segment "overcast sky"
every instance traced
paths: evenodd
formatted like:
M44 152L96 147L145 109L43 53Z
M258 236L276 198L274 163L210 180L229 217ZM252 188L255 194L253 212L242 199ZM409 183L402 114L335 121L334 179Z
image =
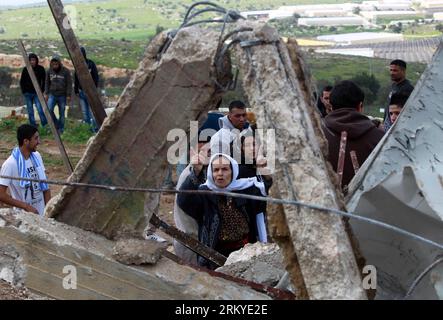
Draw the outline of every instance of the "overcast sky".
M41 0L0 0L0 5L8 6L12 5L16 6L28 4L39 3L44 1Z
M19 6L23 5L39 3L46 2L45 0L0 0L0 6Z

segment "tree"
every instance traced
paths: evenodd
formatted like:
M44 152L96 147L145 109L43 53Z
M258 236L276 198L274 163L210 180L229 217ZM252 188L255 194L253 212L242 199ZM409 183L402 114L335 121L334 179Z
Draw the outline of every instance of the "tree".
M369 75L368 73L364 72L360 74L355 76L350 80L360 86L361 88L365 93L365 101L367 104L371 104L376 100L380 87L380 83L375 77L373 74Z
M156 27L155 33L156 35L160 33L165 30L165 28L157 24Z
M9 88L11 85L13 81L12 74L11 76L12 72L8 70L10 69L4 68L0 68L0 87Z
M362 9L358 6L354 8L353 7L352 13L358 15L360 14L361 10Z
M439 24L435 26L435 30L440 31L438 32L443 32L443 24L439 23L441 24Z
M394 24L389 26L389 29L394 32L397 33L401 33L402 31L402 24L399 22L398 24Z

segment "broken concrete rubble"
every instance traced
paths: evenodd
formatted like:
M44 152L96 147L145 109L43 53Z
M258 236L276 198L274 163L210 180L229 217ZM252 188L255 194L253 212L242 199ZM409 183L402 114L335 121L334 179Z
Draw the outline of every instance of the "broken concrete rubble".
M276 178L277 186L282 198L297 200L333 208L339 208L336 192L329 175L316 133L318 132L309 112L310 106L295 74L287 48L274 29L264 24L245 22L238 26L254 28L254 32L243 32L238 34L233 41L240 41L236 51L239 67L244 76L243 85L249 101L257 116L258 127L275 130ZM284 206L285 216L310 299L365 299L366 295L362 287L360 275L351 246L342 221L340 217L316 212L302 207ZM288 270L294 280L295 275Z
M122 239L118 240L114 247L113 252L113 258L121 263L129 265L154 264L160 259L162 252L166 249L167 245L152 240L132 239Z
M166 34L161 34L152 41L140 66L125 90L117 108L105 122L99 133L89 145L85 154L70 178L70 182L78 182L136 187L158 187L166 165L166 156L168 131L173 128L188 129L189 120L195 120L220 100L219 87L227 84L231 74L229 65L215 71L214 60L217 52L219 35L210 30L193 27L180 30L162 56L157 56L166 43ZM321 135L318 118L314 115L309 87L296 71L302 67L294 43L284 44L274 29L260 23L238 23L236 27L248 27L254 30L234 34L240 44L233 47L241 70L244 75L243 84L250 103L257 115L259 127L276 130L276 188L282 198L299 200L334 208L340 207L340 200L322 154L324 139L317 140ZM270 226L275 232L273 236L282 241L283 253L294 285L302 298L321 299L365 299L365 295L351 245L340 217L292 206L284 206L278 216L278 223ZM234 284L205 277L192 269L185 271L179 266L163 258L155 265L142 268L126 267L109 260L112 256L111 242L96 235L88 234L98 246L95 251L77 247L70 241L63 245L62 256L55 254L56 266L60 266L66 255L78 264L92 260L82 271L82 276L119 278L123 269L132 281L121 283L118 278L112 280L113 286L101 287L104 279L99 282L88 279L99 290L95 293L88 290L90 282L81 283L84 296L95 298L121 298L117 289L131 291L132 297L183 298L188 293L194 298L250 299L255 293L241 289L234 295ZM47 215L65 223L101 234L112 240L124 234L145 229L152 214L158 207L158 194L118 193L96 189L66 187L48 206ZM243 276L275 284L281 277L285 270L277 268L279 272L260 279L251 273ZM43 254L59 252L60 240L43 240L42 247L48 248ZM46 281L57 286L57 270L49 270ZM38 288L44 287L39 277L31 272L31 284ZM129 260L126 256L120 261L140 263L143 259L136 253ZM4 230L15 235L13 225L5 225ZM256 268L269 268L261 261L257 260ZM43 267L32 260L29 269ZM74 252L82 252L76 261ZM151 289L149 294L143 291L144 287ZM225 294L218 291L224 285ZM65 298L66 292L56 293ZM100 264L100 260L106 260L107 264Z
M3 280L0 280L0 300L49 300L49 298L40 296L36 294L31 292L27 289L22 287L16 287Z
M443 45L441 44L431 63L425 71L395 123L360 169L350 184L347 206L350 210L361 216L382 221L436 242L443 245L443 166L442 162L443 156L443 114L441 103L443 95L443 75L440 71L443 65ZM375 265L377 272L377 299L402 299L418 275L442 254L442 250L402 234L354 219L350 221L369 265ZM437 299L441 293L441 284L438 279L443 278L442 268L436 268L433 273L428 273L416 288L411 296L412 299Z
M135 187L159 187L167 164L168 132L172 129L180 129L189 130L190 122L197 119L206 111L214 107L221 98L216 83L223 85L230 79L229 72L224 75L217 72L217 79L213 63L218 44L218 36L215 32L196 27L181 29L174 38L167 51L159 59L158 55L167 40L166 33L160 34L149 44L145 56L138 69L125 89L116 109L105 121L99 133L91 143L68 181ZM95 189L83 189L63 188L62 192L51 203L47 209L47 215L60 221L102 234L110 238L116 237L127 229L142 231L147 225L151 215L157 205L149 206L150 210L144 211L145 195L140 193L112 192ZM158 195L152 195L149 202L158 205Z
M0 269L12 269L17 284L41 295L57 299L184 299L188 300L201 299L271 299L266 295L255 291L250 288L201 272L189 267L179 265L165 258L160 258L157 264L140 267L126 266L117 262L112 258L114 242L96 234L52 220L44 219L28 213L21 212L14 215L15 225L3 222L0 228L0 240L1 248L9 248L0 252ZM67 276L72 276L72 270L75 270L77 283L75 289L65 289L63 283ZM4 221L2 217L11 214L10 210L0 209L0 221ZM20 259L8 259L11 253Z
M285 273L285 266L282 253L277 244L265 244L258 242L253 244L248 244L240 250L233 252L228 258L224 266L220 267L216 271L222 272L234 276L251 281L274 287L278 284L279 281ZM293 287L291 291L295 293Z

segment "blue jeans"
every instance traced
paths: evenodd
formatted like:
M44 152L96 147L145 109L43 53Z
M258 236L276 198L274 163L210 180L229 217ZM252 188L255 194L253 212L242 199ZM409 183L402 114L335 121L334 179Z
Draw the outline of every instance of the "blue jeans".
M83 90L79 90L79 101L82 111L83 117L83 121L89 125L90 125L93 131L95 132L99 131L94 117L92 113L86 96Z
M64 130L65 114L66 100L66 96L55 96L50 94L48 100L48 107L51 112L51 115L54 121L55 125L57 129L62 134ZM59 119L57 119L54 112L55 107L56 103L58 105L59 115Z
M37 95L36 93L24 93L24 96L26 104L29 121L30 125L36 126L36 124L33 105L35 104L40 118L41 125L44 126L47 124L47 120Z

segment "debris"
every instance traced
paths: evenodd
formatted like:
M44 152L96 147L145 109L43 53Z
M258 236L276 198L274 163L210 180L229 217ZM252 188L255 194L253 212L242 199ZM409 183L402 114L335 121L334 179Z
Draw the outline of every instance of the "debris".
M166 166L168 144L167 139L169 131L174 128L189 130L190 121L195 120L220 101L220 93L216 83L224 84L230 77L222 74L216 80L213 60L218 44L218 33L197 27L180 29L167 50L159 59L158 55L167 39L166 33L159 34L149 45L144 58L125 90L116 109L105 121L100 131L88 147L86 152L70 178L70 182L103 183L113 185L145 187L157 187L162 180ZM53 199L47 208L48 215L66 223L113 238L126 229L143 231L147 225L155 208L155 199L151 200L153 211L144 211L145 194L139 193L115 193L102 190L63 188L59 196Z
M254 22L239 23L239 27L253 28L254 32L241 32L233 38L233 42L238 42L235 52L240 70L244 76L243 85L249 102L257 116L258 128L275 130L275 184L273 188L277 188L282 198L299 200L324 206L338 208L340 204L337 191L331 180L329 170L320 148L325 142L318 142L319 118L315 119L308 93L303 90L310 87L299 83L291 58L298 55L289 53L288 49L274 29L267 25ZM366 299L352 247L340 217L321 213L306 209L292 206L284 206L284 214L292 242L310 299ZM293 256L294 251L284 247L283 252L289 265ZM288 270L295 286L297 275L295 269Z
M220 267L216 271L225 273L236 277L274 287L278 284L279 281L285 273L285 267L282 254L277 244L265 244L259 242L252 244L248 244L243 248L232 253L228 258L224 266ZM291 291L295 293L293 289Z
M160 258L162 253L166 248L166 246L156 241L152 240L130 239L124 239L118 240L114 248L113 257L118 261L124 264L130 265L133 264L137 265L146 264L155 264Z
M443 141L441 137L443 129L443 114L441 107L441 102L443 95L443 75L440 71L443 64L443 45L441 44L432 62L422 76L408 100L399 117L380 143L361 167L349 186L349 193L347 201L348 209L364 217L379 220L433 241L443 245L443 187L440 180L443 175ZM442 250L408 236L370 224L351 219L351 224L368 264L377 267L377 292L376 299L403 299L411 285L419 274L442 254ZM411 299L437 299L439 294L428 273L411 295ZM434 279L438 279L437 272L443 268L433 270Z
M7 249L7 255L1 254L3 266L13 271L15 282L43 296L58 299L177 299L188 300L215 299L239 299L256 300L271 299L268 295L256 291L245 285L238 284L189 267L180 265L168 259L159 259L155 265L135 266L126 266L114 260L112 249L116 243L98 235L58 222L54 225L47 220L35 215L19 211L14 217L21 222L18 228L11 225L0 227L0 246ZM63 283L75 275L76 275L76 290L65 289ZM0 217L11 214L12 210L0 209Z
M0 300L47 300L50 298L43 297L31 292L26 288L20 287L15 287L12 285L2 280L0 280Z

